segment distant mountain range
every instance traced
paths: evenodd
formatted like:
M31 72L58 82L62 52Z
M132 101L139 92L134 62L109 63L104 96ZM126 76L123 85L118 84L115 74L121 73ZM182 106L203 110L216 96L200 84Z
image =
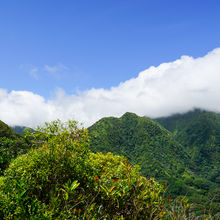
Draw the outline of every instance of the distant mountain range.
M13 129L15 133L19 134L23 134L26 132L24 132L27 127L23 126L12 126L11 128Z

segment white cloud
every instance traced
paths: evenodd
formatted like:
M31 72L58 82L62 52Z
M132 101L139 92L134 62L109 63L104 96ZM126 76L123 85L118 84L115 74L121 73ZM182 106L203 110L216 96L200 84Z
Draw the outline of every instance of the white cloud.
M187 56L183 56L179 59L173 62L160 64L158 67L151 67L144 71L140 72L138 76L122 83L116 87L113 87L108 90L102 89L93 89L79 93L78 95L68 95L61 89L57 91L56 99L46 100L42 97L31 92L23 91L16 91L8 92L5 90L0 90L0 120L12 125L13 124L32 126L36 125L45 121L50 121L57 118L64 120L69 119L75 119L82 122L86 125L90 125L99 119L106 116L119 116L128 111L136 113L139 115L146 115L152 117L166 116L173 113L186 111L191 109L197 107L220 112L220 48L217 48L203 57L199 58L194 58Z

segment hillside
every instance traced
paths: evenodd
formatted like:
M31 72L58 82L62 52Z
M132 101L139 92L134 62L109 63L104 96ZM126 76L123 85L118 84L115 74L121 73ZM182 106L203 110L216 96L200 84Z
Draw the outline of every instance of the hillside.
M5 137L9 138L13 136L14 136L14 132L13 132L12 128L11 128L6 124L0 120L0 137Z
M18 134L14 132L12 128L11 128L6 124L4 122L0 121L0 175L3 174L4 170L7 168L11 161L19 155L25 153L26 153L29 148L30 147L28 142L23 136Z
M206 111L197 108L195 109L182 114L178 113L167 117L162 117L154 119L154 120L160 124L165 128L171 132L174 133L182 129L190 122L198 116L206 112Z
M195 178L193 172L187 167L190 167L190 157L184 149L184 147L175 140L170 132L154 121L152 119L144 117L140 117L132 113L126 113L120 118L111 117L102 119L89 128L89 131L91 135L91 149L95 152L100 151L105 153L110 152L127 157L132 164L139 164L142 174L147 177L154 177L162 183L167 182L169 183L168 194L173 197L179 195L192 194L198 190L184 184L184 179L190 177Z
M168 195L174 198L179 195L187 195L191 202L197 203L200 211L205 205L207 209L211 205L215 212L220 211L220 199L218 195L220 194L219 151L220 141L220 117L218 114L197 109L184 114L177 114L173 116L153 120L146 117L140 117L132 113L125 113L121 118L110 117L101 119L92 126L88 128L91 141L90 147L93 152L101 152L105 153L110 152L125 156L133 166L137 164L140 166L140 170L143 175L149 178L154 177L161 183L168 182ZM4 123L0 121L0 176L10 162L20 154L26 153L30 146L23 136L15 133L11 128Z
M90 133L92 134L91 147L93 151L111 152L125 156L134 164L139 164L141 167L141 172L146 176L163 177L170 177L179 169L185 165L183 161L188 161L190 156L186 153L181 145L177 143L169 132L158 124L149 118L143 117L142 118L132 113L126 113L120 118L111 117L102 119L89 128Z
M190 219L198 217L207 217L208 213L197 214L191 207L187 200L182 198L168 199L164 196L166 192L163 186L153 179L149 179L140 175L138 167L130 165L125 157L111 154L92 153L89 148L90 141L89 140L88 129L78 128L76 121L69 121L65 124L58 120L50 123L47 123L33 133L29 133L25 136L32 141L32 149L25 154L19 156L14 160L8 166L4 173L0 178L0 219L80 219L126 219L130 220L145 219L162 219L166 220L173 219Z
M197 187L202 189L201 192L202 195L197 198L195 196L193 200L199 203L205 203L208 198L213 201L211 203L216 205L216 210L220 211L220 145L220 115L213 112L209 112L198 109L182 114L177 114L169 117L159 118L155 120L172 132L174 137L178 142L182 144L191 157L190 168L199 178L193 180L191 177L187 178L186 181L190 184L194 183ZM205 188L209 188L210 189L204 193Z
M105 153L110 152L121 155L126 156L132 164L139 164L142 174L148 177L154 177L162 183L167 180L168 184L168 195L175 197L178 195L187 195L191 201L204 205L206 203L209 207L210 201L218 190L217 183L212 181L208 178L204 178L200 172L195 172L195 166L191 151L185 145L184 141L179 142L181 136L181 132L177 132L186 127L186 119L181 119L179 123L176 117L173 124L166 119L165 120L172 128L174 133L178 133L178 137L164 128L158 123L147 117L140 117L132 113L126 113L120 118L108 117L100 120L89 128L89 131L91 135L91 149L95 152L100 151ZM188 118L191 120L195 117L192 115L198 115L204 111L197 111L190 114ZM219 202L217 197L213 203L217 211L219 208ZM216 170L214 169L215 174L216 176Z
M27 127L23 126L12 126L11 128L13 129L15 133L19 134L23 134L26 132L24 132Z
M165 118L159 118L155 120L173 133L176 140L184 146L186 150L191 156L192 166L191 168L198 174L209 179L211 181L218 183L220 183L220 115L215 113L196 109L196 110L188 112L184 114L179 114L175 115Z

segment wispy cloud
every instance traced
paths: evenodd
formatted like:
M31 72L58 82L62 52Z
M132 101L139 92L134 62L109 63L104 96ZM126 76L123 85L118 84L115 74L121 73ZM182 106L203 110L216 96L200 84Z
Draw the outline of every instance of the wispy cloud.
M36 80L40 79L39 78L39 68L31 64L22 64L19 66L19 70L20 69L26 72L30 76Z
M55 65L47 65L47 64L40 66L38 66L30 64L22 64L18 67L23 70L27 73L33 78L36 80L40 79L40 78L44 79L44 74L46 73L50 75L52 77L56 79L61 79L63 74L67 72L66 71L70 70L69 69L69 68L61 63L59 63Z
M67 68L69 67L67 67L61 63L59 63L53 66L48 65L44 65L43 70L49 73L56 78L61 78L62 74L69 69Z
M38 68L37 67L33 67L35 68L30 69L29 73L34 79L38 80L39 78L38 72Z
M168 63L163 63L157 67L151 67L139 73L138 77L123 82L119 85L108 90L102 89L93 89L79 93L78 95L67 95L62 89L58 90L55 99L46 100L40 96L27 91L16 91L8 92L5 90L0 90L0 119L11 125L14 124L32 126L58 118L63 120L70 119L75 119L88 125L90 125L101 118L107 116L119 116L128 111L136 113L139 115L146 115L152 117L166 116L173 113L186 111L191 109L197 107L220 112L220 104L219 100L220 96L220 48L217 48L203 57L195 58L187 56L183 56L178 60Z

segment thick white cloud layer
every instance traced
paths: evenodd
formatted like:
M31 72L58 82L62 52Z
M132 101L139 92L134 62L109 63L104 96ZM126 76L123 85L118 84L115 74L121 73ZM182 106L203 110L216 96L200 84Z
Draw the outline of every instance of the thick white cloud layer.
M188 56L183 56L179 59L173 62L160 64L158 67L151 67L144 71L139 73L137 77L124 82L119 85L108 90L102 89L93 89L79 93L78 95L68 95L62 90L57 91L56 99L46 100L40 96L27 91L14 91L8 92L0 88L0 119L10 125L24 125L33 127L46 121L50 121L59 118L63 120L72 119L83 122L86 127L103 117L110 116L120 116L128 111L133 112L139 115L145 115L152 117L166 116L173 113L186 111L196 107L214 111L220 112L220 48L217 48L203 57L194 59Z

